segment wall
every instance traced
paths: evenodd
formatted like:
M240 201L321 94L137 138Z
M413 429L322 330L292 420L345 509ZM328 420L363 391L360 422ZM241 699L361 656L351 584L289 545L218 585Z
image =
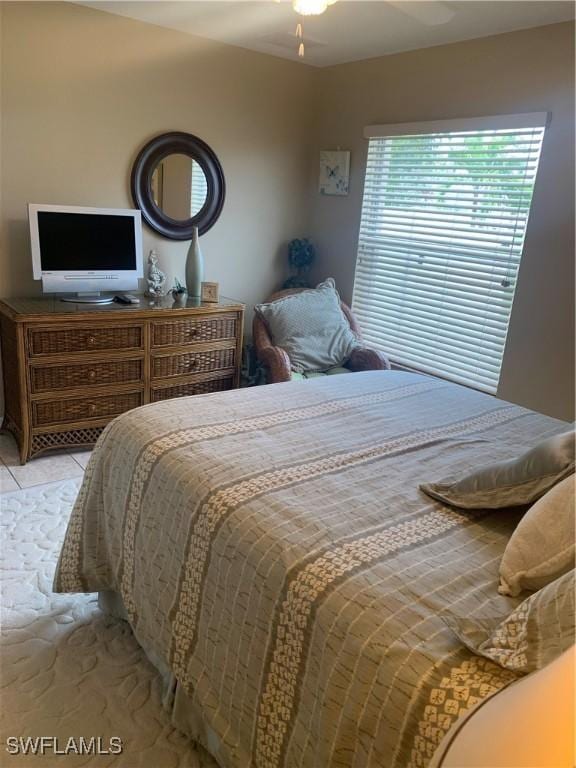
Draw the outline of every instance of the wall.
M537 111L552 111L552 121L545 138L504 358L498 396L561 418L574 419L574 25L565 23L327 68L314 73L318 95L316 149L351 149L350 193L348 197L321 197L317 192L317 166L313 168L312 222L311 233L321 253L314 277L334 276L344 298L351 300L367 144L362 132L365 125Z
M41 292L40 283L32 280L26 213L27 202L130 207L129 176L132 161L142 145L153 136L168 130L182 130L198 135L211 145L223 165L227 186L226 204L217 225L201 239L207 281L219 281L221 292L252 305L273 291L287 274L286 242L304 232L312 87L309 67L67 3L5 3L2 41L3 97L2 250L0 254L0 295L28 295ZM155 247L172 286L174 274L184 280L184 264L188 243L166 241L145 227L144 253Z
M566 419L573 418L574 366L574 188L574 101L573 24L560 24L319 70L71 4L3 2L2 61L0 295L39 294L40 285L32 280L25 207L31 201L100 206L129 206L128 173L138 148L151 137L166 130L186 130L208 141L221 159L227 179L227 198L220 221L200 242L206 258L206 279L220 282L222 292L253 305L279 284L285 275L286 243L291 237L310 234L318 245L319 259L314 277L333 274L345 299L351 298L361 202L366 143L361 134L367 124L549 110L554 114L545 142L504 360L499 396ZM352 149L350 196L322 198L317 193L319 149ZM186 243L171 243L145 229L145 253L154 246L169 277L183 278Z

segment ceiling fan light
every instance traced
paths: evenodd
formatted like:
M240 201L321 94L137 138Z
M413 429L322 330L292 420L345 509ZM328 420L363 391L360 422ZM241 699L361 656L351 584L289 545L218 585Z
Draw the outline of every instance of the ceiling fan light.
M301 15L307 16L314 15L319 15L325 12L327 8L334 0L331 2L328 0L293 0L292 4L294 11Z

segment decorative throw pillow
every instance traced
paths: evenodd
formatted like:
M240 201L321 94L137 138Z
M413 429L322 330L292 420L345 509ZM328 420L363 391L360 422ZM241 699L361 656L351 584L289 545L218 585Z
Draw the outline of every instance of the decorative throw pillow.
M575 567L576 546L575 541L575 498L574 475L570 475L551 489L531 507L518 524L507 545L500 566L501 585L499 589L500 593L516 596L523 590L535 590L539 589Z
M309 289L283 297L275 301L257 305L255 309L267 326L274 344L284 349L290 358L292 369L297 372L325 371L336 366L340 366L347 360L358 343L340 306L340 299L333 279L329 278L313 289Z
M575 572L572 570L549 584L523 601L503 620L495 626L494 620L459 618L446 615L442 617L463 643L476 654L486 657L503 667L519 673L528 673L543 667L573 645L575 641Z
M450 505L465 509L492 509L530 504L541 496L559 481L574 472L575 460L574 432L570 431L548 438L517 458L484 467L464 477L458 478L448 478L437 483L426 483L419 486L421 490L430 496Z

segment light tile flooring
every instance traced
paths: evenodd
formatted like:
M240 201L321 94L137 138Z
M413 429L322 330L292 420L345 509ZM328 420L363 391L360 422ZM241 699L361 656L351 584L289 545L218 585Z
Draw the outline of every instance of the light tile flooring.
M76 478L82 475L90 455L91 451L75 450L60 451L42 455L32 459L24 467L20 463L16 443L11 435L7 433L0 433L0 493L22 489L52 482Z

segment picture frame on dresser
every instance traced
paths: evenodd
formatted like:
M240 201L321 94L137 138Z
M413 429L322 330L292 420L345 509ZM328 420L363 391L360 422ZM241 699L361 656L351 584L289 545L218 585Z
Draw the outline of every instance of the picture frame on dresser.
M218 303L174 302L168 297L140 305L87 305L65 304L56 298L0 299L0 326L5 402L4 429L12 432L17 442L22 463L39 454L53 449L92 446L108 422L123 412L142 405L171 398L232 389L239 387L244 314L244 304L222 297Z

